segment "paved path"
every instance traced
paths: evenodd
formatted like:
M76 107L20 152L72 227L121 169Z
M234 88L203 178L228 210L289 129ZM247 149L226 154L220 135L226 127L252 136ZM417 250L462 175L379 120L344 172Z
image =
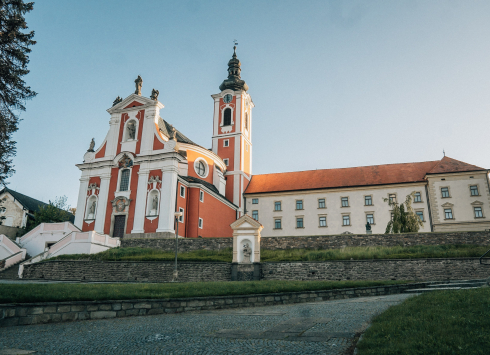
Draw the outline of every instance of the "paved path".
M18 349L36 351L36 354L209 354L279 354L283 355L302 354L320 354L337 355L346 354L357 334L364 331L373 316L414 295L410 294L395 295L289 305L209 311L116 319L1 328L0 333L0 354L7 353L7 349Z

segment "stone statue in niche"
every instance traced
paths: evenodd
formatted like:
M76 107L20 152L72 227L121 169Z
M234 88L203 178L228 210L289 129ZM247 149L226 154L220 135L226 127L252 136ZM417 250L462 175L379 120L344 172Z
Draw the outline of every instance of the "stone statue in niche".
M89 148L87 151L90 152L94 152L95 143L94 138L92 138Z
M156 195L155 194L152 200L152 208L150 212L151 217L152 216L156 216L157 215L158 203L158 196Z
M134 140L135 138L136 127L134 122L129 122L127 126L128 132L128 140Z
M243 255L244 255L243 259L243 263L251 263L251 258L252 250L247 242L243 246Z
M89 206L89 210L88 219L94 219L95 217L96 205L96 201L93 201L90 207Z
M142 80L141 76L138 75L137 79L135 80L135 84L136 88L135 93L136 94L141 96L141 92L143 80Z
M159 92L158 90L152 89L152 93L151 94L150 99L157 101L158 100Z

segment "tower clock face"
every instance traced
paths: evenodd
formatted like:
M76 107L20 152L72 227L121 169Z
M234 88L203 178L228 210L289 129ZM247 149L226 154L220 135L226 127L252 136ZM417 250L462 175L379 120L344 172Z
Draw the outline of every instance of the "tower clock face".
M226 94L223 99L225 103L230 103L232 99L232 95L230 94Z

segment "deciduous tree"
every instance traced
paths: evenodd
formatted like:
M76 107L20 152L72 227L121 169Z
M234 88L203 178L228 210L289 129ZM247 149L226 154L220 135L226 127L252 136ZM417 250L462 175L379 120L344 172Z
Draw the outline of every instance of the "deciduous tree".
M412 199L416 193L412 191L412 193L406 196L405 202L399 204L395 201L385 198L384 201L388 203L392 210L392 218L387 225L385 233L401 233L418 232L419 228L423 227L423 223L419 217L417 216L412 207Z
M67 203L67 199L66 195L61 197L57 197L54 201L50 201L47 205L42 206L38 211L34 213L34 219L29 219L27 226L27 231L31 230L37 226L42 223L52 223L69 221L72 215L69 211L70 207Z

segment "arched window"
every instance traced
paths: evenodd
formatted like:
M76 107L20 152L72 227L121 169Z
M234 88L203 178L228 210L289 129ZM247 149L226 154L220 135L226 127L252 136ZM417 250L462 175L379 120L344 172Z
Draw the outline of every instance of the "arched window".
M245 129L248 130L248 113L245 113Z
M232 112L230 108L226 108L224 111L224 117L223 124L224 126L228 126L231 125L231 112Z
M119 191L128 191L129 185L130 170L129 169L125 169L121 172L120 183L120 187Z

